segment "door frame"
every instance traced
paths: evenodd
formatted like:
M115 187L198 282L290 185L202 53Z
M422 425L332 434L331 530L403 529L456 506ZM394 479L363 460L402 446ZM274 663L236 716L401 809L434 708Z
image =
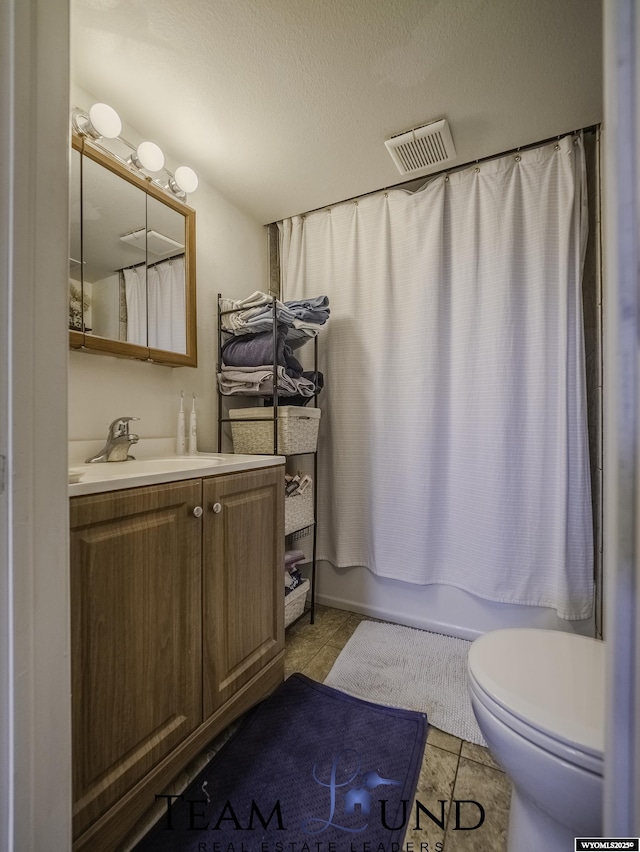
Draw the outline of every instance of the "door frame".
M15 850L71 849L71 778L68 583L67 386L68 176L69 138L69 0L5 0L0 5L0 291L0 541L0 848Z
M638 96L640 89L640 12L636 0L610 0L603 4L604 22L604 246L604 337L605 397L604 452L605 476L604 515L605 638L607 642L607 709L604 790L604 837L640 835L640 468L638 462L640 445L638 344L640 329L638 286L640 217L638 190L640 151Z

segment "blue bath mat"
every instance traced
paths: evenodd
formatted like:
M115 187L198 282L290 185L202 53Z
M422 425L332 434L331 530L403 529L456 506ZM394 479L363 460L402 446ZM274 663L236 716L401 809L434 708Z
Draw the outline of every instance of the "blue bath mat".
M386 707L359 699L295 673L247 716L239 729L191 784L136 847L134 852L288 852L293 849L315 852L358 852L397 849L403 838L417 784L427 734L427 716L418 712Z

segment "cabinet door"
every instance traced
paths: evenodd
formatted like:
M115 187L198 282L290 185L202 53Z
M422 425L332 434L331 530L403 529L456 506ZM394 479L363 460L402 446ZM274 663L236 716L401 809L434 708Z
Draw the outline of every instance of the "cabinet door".
M201 519L193 516L193 508L201 503L201 479L71 499L71 601L74 835L79 834L193 730L202 719L201 670Z
M216 710L284 648L284 466L212 478L203 481L204 523L203 538L203 706L205 718Z

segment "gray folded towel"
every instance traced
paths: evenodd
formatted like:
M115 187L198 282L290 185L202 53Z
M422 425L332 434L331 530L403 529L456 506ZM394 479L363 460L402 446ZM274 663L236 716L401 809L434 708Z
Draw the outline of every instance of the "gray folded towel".
M235 336L224 343L221 351L223 364L228 367L259 367L273 363L274 357L273 332L263 332L255 335ZM284 326L279 325L277 329L276 342L276 365L286 367L288 374L297 376L301 375L303 368L299 361L293 356L291 348L285 342L287 330Z

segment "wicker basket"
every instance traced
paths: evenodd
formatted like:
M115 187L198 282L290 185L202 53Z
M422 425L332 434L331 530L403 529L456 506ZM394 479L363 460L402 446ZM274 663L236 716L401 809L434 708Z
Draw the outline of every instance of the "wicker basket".
M314 522L313 499L313 488L311 483L302 494L294 494L285 497L285 535L289 535L296 531L312 525Z
M295 406L279 406L278 411L278 454L290 455L316 451L321 409ZM232 409L229 413L230 419L249 418L246 422L232 422L231 427L234 452L250 454L273 454L273 410L269 407L255 407L251 408Z
M288 595L285 598L285 605L284 609L285 615L285 627L287 627L296 619L303 614L306 600L306 596L310 586L309 580L306 579Z

